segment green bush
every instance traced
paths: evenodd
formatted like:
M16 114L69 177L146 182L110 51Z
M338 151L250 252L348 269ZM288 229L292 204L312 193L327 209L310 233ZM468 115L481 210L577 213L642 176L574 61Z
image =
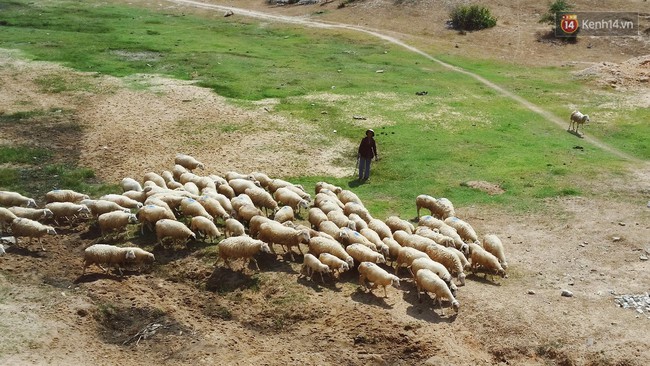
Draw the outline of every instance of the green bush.
M565 0L556 0L549 5L548 13L546 13L540 18L539 23L549 24L551 25L555 25L555 17L556 13L561 12L565 12L571 10L574 6L570 4Z
M466 6L468 5L462 5L455 8L450 12L452 28L459 30L471 31L484 29L493 27L496 25L497 19L493 16L488 8L482 6L474 5Z

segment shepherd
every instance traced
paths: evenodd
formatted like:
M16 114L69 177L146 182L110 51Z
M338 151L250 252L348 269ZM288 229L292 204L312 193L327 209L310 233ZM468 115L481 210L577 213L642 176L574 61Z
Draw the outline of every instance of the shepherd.
M373 158L377 161L378 159L378 155L376 145L374 138L375 133L371 128L366 131L366 136L362 139L360 144L358 150L359 181L365 181L369 179L371 162Z

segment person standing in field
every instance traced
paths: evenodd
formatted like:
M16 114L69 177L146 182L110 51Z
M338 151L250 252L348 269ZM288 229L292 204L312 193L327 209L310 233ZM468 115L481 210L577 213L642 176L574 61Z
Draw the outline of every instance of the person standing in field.
M358 149L359 181L365 181L369 178L370 174L370 168L372 159L378 160L378 155L376 145L374 138L375 132L371 129L366 130L366 136L362 139Z

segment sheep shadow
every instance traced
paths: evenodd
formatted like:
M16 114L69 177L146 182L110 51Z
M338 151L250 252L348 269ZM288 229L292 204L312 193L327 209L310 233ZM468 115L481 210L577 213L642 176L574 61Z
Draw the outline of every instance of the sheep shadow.
M8 254L12 254L19 255L24 257L41 258L47 258L47 252L40 249L35 250L31 250L27 247L14 245L9 246L5 246L5 252Z
M351 299L356 302L385 309L391 309L394 307L387 303L385 298L383 296L383 287L379 287L373 290L368 291L364 290L359 286L356 291L351 294ZM373 291L379 293L379 295L375 294ZM387 288L387 291L391 290Z
M289 253L283 254L278 254L266 253L268 254L258 255L256 258L259 265L260 269L268 271L281 272L289 274L297 274L298 272L292 267L291 263L298 263L291 261ZM251 259L251 263L249 265L256 269L254 266L254 262ZM294 257L298 257L300 256L294 253ZM277 260L279 255L283 259Z
M489 274L483 273L483 277L479 276L479 272L471 272L466 275L466 280L472 279L471 280L479 283L486 284L493 286L501 286L501 283L499 282L494 281L494 279L495 275L491 275ZM491 276L492 278L493 279L488 279L487 276Z
M259 288L260 284L259 277L250 274L244 273L244 268L240 271L236 271L230 268L226 267L217 266L205 283L206 290L219 293L225 293L232 292L239 289Z
M314 273L311 279L307 276L299 275L297 278L297 283L311 288L317 292L322 292L325 288L332 291L336 292L340 292L342 291L341 287L337 286L337 279L328 274L324 274L323 277L324 282L321 281L320 274Z
M579 138L584 138L584 133L581 133L576 130L567 129L567 132L573 135L578 137Z
M417 289L414 289L410 291L403 291L403 300L411 305L406 308L406 314L416 319L426 321L430 323L451 323L455 321L458 314L453 311L448 301L443 301L442 307L443 306L445 314L452 314L443 316L440 307L435 305L435 301L429 294L420 294L421 297L418 300Z
M116 275L110 272L107 273L101 272L86 273L76 278L73 282L73 284L87 283L91 283L97 281L101 279L105 279L112 280L117 282L121 282L125 279L126 271L123 271L123 276Z

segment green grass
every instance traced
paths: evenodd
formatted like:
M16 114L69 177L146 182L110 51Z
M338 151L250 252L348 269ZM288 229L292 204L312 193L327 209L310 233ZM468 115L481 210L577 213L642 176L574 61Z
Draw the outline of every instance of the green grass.
M100 5L67 1L34 2L16 1L5 4L0 19L6 24L0 33L0 48L20 49L36 60L54 61L79 70L121 76L143 73L165 74L180 79L193 80L230 99L232 103L246 108L264 98L277 98L276 113L314 125L323 132L338 131L337 135L357 144L368 126L376 129L381 161L373 164L371 183L357 186L351 177L356 153L352 148L336 160L350 167L350 177L285 177L310 187L320 179L354 189L378 216L389 213L414 215L413 198L423 193L450 198L458 206L473 204L509 206L523 211L540 209L544 198L591 194L588 186L576 183L624 172L623 161L590 145L469 77L449 70L397 46L350 31L328 31L223 17L219 14L198 16L104 3ZM567 120L574 105L593 117L587 133L642 159L650 159L650 149L644 136L650 136L646 110L606 107L618 97L606 90L598 90L572 78L569 68L519 66L502 62L469 59L440 55L441 60L476 73ZM93 173L82 167L45 163L40 170L55 177L58 185L87 190L96 182ZM37 80L45 91L55 93L88 88L54 75ZM506 193L495 197L460 184L470 180L483 180L502 185ZM25 123L35 112L25 112L0 116L0 126L5 123ZM6 169L0 172L0 180L15 186L28 175ZM228 133L242 130L241 126L208 124L202 127ZM308 137L306 144L334 145L334 139ZM427 96L415 96L416 91L427 90ZM254 120L243 129L257 128ZM365 116L366 120L354 120L355 115Z

